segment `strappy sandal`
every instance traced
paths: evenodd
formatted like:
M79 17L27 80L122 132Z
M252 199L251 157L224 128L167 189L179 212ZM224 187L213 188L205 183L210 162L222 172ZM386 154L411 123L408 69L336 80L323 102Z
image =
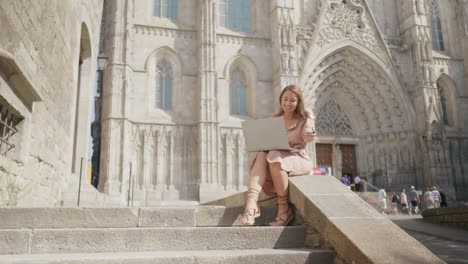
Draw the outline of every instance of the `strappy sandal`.
M274 221L270 223L270 226L287 226L294 218L294 213L292 208L291 207L287 207L289 208L284 212L277 216Z
M286 193L286 194L282 196L278 195L277 197L278 203L278 212L280 209L280 207L287 207L287 210L277 215L274 221L270 223L270 226L286 226L293 220L294 216L294 212L288 201L288 193Z
M260 192L254 189L249 189L246 195L247 196L246 203L246 207L244 212L240 221L241 225L247 226L251 226L255 224L255 219L259 217L260 217L260 210L257 204L259 193ZM253 207L248 208L247 205L249 202L253 202L255 205L254 209Z

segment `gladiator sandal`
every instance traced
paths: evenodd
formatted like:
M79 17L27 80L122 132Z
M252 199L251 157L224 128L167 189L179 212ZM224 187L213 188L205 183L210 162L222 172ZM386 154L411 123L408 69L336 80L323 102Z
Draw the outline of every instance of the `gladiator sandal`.
M259 191L251 188L247 191L246 196L246 207L241 219L241 225L247 226L251 226L255 224L255 219L259 217L260 217L260 211L258 206L257 203L259 195ZM251 207L253 203L255 207Z
M287 209L281 213L277 215L274 221L270 223L270 226L286 226L292 221L294 217L294 213L292 208L289 206L288 199L288 194L287 194L283 196L277 196L278 204L278 213L280 209L280 208L284 208L286 207Z

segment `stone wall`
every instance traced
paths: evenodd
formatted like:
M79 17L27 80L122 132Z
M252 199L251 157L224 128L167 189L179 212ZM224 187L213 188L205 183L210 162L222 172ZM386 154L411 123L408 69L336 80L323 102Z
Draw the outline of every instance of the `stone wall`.
M422 213L423 219L432 223L442 224L446 224L460 227L468 229L468 207L459 207L449 208L451 207L424 210Z
M90 103L94 94L95 69L103 0L41 0L37 1L21 0L3 0L0 6L0 49L1 53L0 70L2 78L0 94L7 104L16 110L22 119L18 125L18 134L21 138L9 153L0 157L0 168L1 172L0 187L15 186L16 194L6 194L11 197L1 197L0 204L24 204L36 206L57 205L72 179L78 177L77 173L72 174L71 168L75 129L76 109L79 109L82 122L90 124ZM88 69L81 81L82 93L77 101L77 94L80 47L88 49ZM80 153L76 152L75 156L87 157L86 139L89 129L77 132L77 136L85 139ZM22 76L23 82L14 82L14 74ZM8 65L16 65L13 71L8 71ZM10 200L12 195L17 195L15 201ZM26 93L17 93L25 89Z

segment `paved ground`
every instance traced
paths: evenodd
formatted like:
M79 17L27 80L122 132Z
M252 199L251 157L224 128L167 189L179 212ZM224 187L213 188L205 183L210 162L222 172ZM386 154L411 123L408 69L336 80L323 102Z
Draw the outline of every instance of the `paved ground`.
M390 215L389 218L416 239L424 245L440 258L450 264L468 263L468 230L443 225L439 225L426 222L418 215L414 216L402 215Z

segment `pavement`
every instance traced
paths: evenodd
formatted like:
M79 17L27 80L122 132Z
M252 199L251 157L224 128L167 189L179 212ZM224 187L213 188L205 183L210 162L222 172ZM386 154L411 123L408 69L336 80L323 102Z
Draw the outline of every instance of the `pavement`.
M425 246L436 255L447 263L451 264L468 263L468 230L441 224L435 224L424 221L421 215L389 215L388 218Z

